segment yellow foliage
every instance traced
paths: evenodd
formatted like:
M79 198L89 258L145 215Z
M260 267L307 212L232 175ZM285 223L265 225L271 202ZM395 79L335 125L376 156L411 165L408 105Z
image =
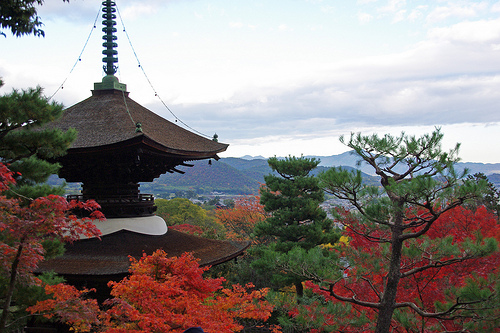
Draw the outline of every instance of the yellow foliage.
M337 242L332 245L331 243L325 244L321 244L320 247L326 249L337 247L341 245L342 244L349 245L349 238L346 236L341 236L338 242Z

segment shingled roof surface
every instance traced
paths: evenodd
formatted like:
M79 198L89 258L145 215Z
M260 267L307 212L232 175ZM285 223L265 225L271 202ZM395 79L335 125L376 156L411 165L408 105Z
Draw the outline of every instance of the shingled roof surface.
M158 236L147 235L124 230L108 235L102 236L100 240L96 238L80 240L66 246L66 251L63 256L40 263L38 272L54 271L59 274L84 275L110 275L128 273L130 263L129 256L140 258L143 253L150 254L158 249L163 249L170 257L179 256L185 252L191 252L199 260L200 266L213 265L225 262L238 256L249 246L249 242L220 241L189 235L175 230L169 229L166 234Z
M61 119L54 122L52 126L65 130L74 127L78 132L77 138L70 148L89 148L115 144L142 136L154 141L168 152L180 154L187 154L198 153L204 155L215 154L226 150L228 145L216 142L191 132L163 118L132 100L128 97L128 93L117 90L108 90L100 91L94 91L92 96L66 109ZM136 123L141 123L142 132L136 132Z

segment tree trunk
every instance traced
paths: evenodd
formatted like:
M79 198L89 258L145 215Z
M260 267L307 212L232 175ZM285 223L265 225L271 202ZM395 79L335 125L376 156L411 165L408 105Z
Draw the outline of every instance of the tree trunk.
M399 283L401 275L400 268L402 249L402 242L400 238L402 231L401 227L403 219L403 215L401 213L401 209L397 208L395 216L395 224L392 228L391 257L390 260L386 283L380 304L376 326L375 333L388 333L390 329L393 314L395 307L395 302Z
M23 250L23 239L20 244L14 260L11 267L10 281L2 311L2 315L0 319L0 333L3 333L6 329L8 317L10 313L9 309L11 304L12 297L14 292L18 266L20 261L21 254Z
M295 282L296 294L297 300L297 304L301 304L301 303L303 296L303 287L302 282Z

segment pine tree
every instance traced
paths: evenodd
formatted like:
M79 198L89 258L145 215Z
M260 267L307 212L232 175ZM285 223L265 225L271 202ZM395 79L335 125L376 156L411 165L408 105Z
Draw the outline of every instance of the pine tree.
M64 154L76 136L76 130L62 131L58 129L40 128L44 125L59 118L63 111L63 106L55 102L50 102L43 94L42 87L38 87L20 91L15 90L0 97L0 161L9 167L13 171L16 182L15 193L31 198L35 198L49 194L62 194L62 190L43 185L51 174L56 174L60 166L49 161Z
M372 288L378 298L368 301L364 296L353 291L349 296L341 295L335 292L336 283L330 284L329 294L336 299L359 306L374 309L378 312L375 332L389 332L392 318L396 309L408 307L423 317L428 317L451 314L458 308L475 304L482 299L469 300L457 298L454 304L449 304L437 313L427 313L411 302L404 303L398 302L397 293L403 279L407 281L420 272L438 267L445 267L461 261L471 260L492 253L496 247L494 240L465 243L465 247L461 248L449 238L430 241L427 237L440 217L450 211L482 196L486 186L485 180L465 179L467 171L459 173L452 167L459 160L457 156L459 144L449 152L445 152L441 149L442 133L437 128L433 133L424 135L419 138L403 134L397 137L387 135L380 137L376 135L366 136L359 134L352 134L347 144L360 158L360 162L369 164L380 179L380 186L369 186L362 184L360 172L351 172L338 168L333 168L320 175L321 185L325 190L337 198L346 201L353 209L345 215L343 207L337 207L337 219L342 222L350 232L360 236L365 241L373 244L372 248L381 250L370 257L374 260L379 260L379 264L375 266L383 272L379 276L383 281L381 290L373 287L381 281L366 281L360 266L353 266L350 274L359 270L359 283L365 283ZM405 253L412 249L418 253L422 251L424 260L419 268L412 262L403 260ZM438 253L424 252L432 249L438 249Z
M275 268L278 262L285 264L295 259L288 254L298 250L303 255L321 255L321 253L313 250L322 244L335 243L338 239L338 234L332 220L328 218L326 213L320 206L324 199L324 192L319 186L319 180L310 173L319 165L320 161L314 158L296 157L289 157L282 159L275 157L269 159L268 164L277 175L273 174L265 176L266 185L261 189L261 202L264 206L264 210L271 215L265 220L257 224L254 231L255 236L270 239L269 245L258 248L260 258L253 265L263 271ZM296 288L297 296L302 297L302 283L304 279L294 274L280 274L278 268L273 278L287 284L293 283Z
M30 262L35 263L41 259L40 252L45 256L55 255L63 251L62 237L51 237L56 233L66 234L76 226L65 227L54 223L55 230L37 229L52 223L56 217L69 223L70 219L66 215L70 209L68 204L63 198L52 195L65 193L62 187L52 187L44 183L50 175L57 173L60 166L49 161L64 154L76 136L76 131L72 130L64 131L42 127L62 116L63 106L44 97L42 89L38 87L21 91L15 90L0 97L0 165L6 166L3 174L10 177L7 182L2 179L3 185L0 189L1 216L0 221L0 246L2 250L1 270L5 273L0 280L0 297L3 311L0 323L0 331L4 329L11 314L10 303L15 302L19 311L26 305L18 291L32 286L31 280L19 278L25 276L32 277L33 266L25 264ZM28 251L33 247L38 251ZM38 204L42 201L45 206ZM17 229L23 229L22 233Z

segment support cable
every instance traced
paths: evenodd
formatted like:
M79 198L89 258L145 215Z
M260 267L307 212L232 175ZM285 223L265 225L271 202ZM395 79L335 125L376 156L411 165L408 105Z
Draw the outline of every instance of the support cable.
M137 124L132 117L131 113L130 113L126 99L125 93L126 92L122 91L123 98L126 109L127 112L132 122L136 127L137 125Z
M138 66L141 70L146 79L149 84L155 95L163 105L170 113L174 118L176 122L178 121L186 127L200 135L208 138L212 138L212 136L207 135L196 130L188 125L184 122L178 117L173 112L167 105L160 96L154 87L141 64L130 39L126 29L119 10L116 5L118 16L123 28L123 32L124 32L134 55L138 64Z
M93 32L96 28L97 20L99 19L99 15L101 11L102 5L101 5L94 21L93 27L92 27L87 39L78 57L78 58L66 77L62 83L57 89L48 99L49 102L56 94L57 94L59 90L64 88L64 85L67 80L77 65L81 60L83 54L90 39Z

